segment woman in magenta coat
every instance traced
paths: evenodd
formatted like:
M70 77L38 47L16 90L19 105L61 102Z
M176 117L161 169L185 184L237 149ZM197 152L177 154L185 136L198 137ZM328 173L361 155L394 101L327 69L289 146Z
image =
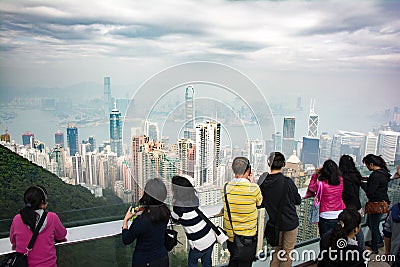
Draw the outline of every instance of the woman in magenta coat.
M46 208L48 203L47 192L45 188L40 186L32 186L25 191L24 196L25 207L20 210L20 213L15 216L12 223L10 231L10 239L13 249L21 253L25 253L29 242L32 236L34 230ZM67 231L56 214L52 212L48 212L47 216L40 230L37 238L32 249L28 254L28 267L57 267L56 261L57 259L56 254L55 241L64 241L66 237Z
M343 179L340 175L339 169L337 165L334 161L329 159L330 160L325 161L322 167L319 172L313 174L308 187L308 190L315 193L318 189L318 183L322 183L322 194L320 198L320 216L318 225L319 229L320 236L329 231L338 223L338 215L345 209L345 205L342 199L343 185Z

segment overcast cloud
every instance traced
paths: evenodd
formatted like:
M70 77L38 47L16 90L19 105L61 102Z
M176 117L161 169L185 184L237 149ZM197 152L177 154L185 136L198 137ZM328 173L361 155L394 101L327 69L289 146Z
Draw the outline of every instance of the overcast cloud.
M60 88L81 82L96 81L101 84L103 76L111 76L113 84L135 88L148 77L168 66L194 60L213 61L230 65L244 72L263 88L269 87L281 89L280 93L311 95L321 91L321 98L330 96L330 90L346 93L350 90L357 90L352 97L358 97L366 91L372 94L380 92L378 97L362 100L358 104L368 106L378 101L379 108L396 104L400 98L398 91L400 58L400 1L172 1L107 1L1 0L0 5L1 22L0 83L2 94L9 88L56 87ZM273 99L278 97L266 89L265 94ZM316 104L327 105L322 99Z

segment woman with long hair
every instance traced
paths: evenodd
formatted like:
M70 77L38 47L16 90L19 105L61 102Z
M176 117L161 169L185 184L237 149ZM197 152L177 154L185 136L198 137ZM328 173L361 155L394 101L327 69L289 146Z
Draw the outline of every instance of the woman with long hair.
M194 179L192 177L185 175L177 175L172 178L173 206L172 217L174 221L182 225L186 234L190 248L188 255L188 267L198 267L198 260L200 259L203 267L212 267L212 258L211 258L214 242L215 244L216 238L214 232L210 226L201 218L196 210L199 210L199 200L197 196L196 191L192 184Z
M360 189L362 178L361 174L356 167L354 161L352 157L348 155L342 155L339 161L339 169L342 175L344 183L343 184L343 189L342 198L347 208L358 210L361 214L363 213L359 196ZM364 250L364 236L362 231L359 231L356 236L356 239L360 248Z
M147 266L168 267L169 263L168 253L165 247L165 240L164 238L167 226L170 216L170 211L164 202L167 196L167 191L163 182L159 179L155 178L148 181L145 186L143 195L139 202L140 208L132 212L132 207L129 208L123 221L122 232L122 240L125 245L131 244L132 242L136 240L136 245L132 260L132 266L137 267ZM133 221L128 229L128 221L135 216L137 216Z
M42 186L31 186L24 192L24 201L25 205L14 218L10 230L10 240L13 248L18 252L23 253L27 252L27 246L39 221L48 205L48 201L47 190ZM56 213L48 212L44 222L42 226L32 249L28 254L28 267L55 267L57 259L56 254L55 242L60 241L65 241L67 230L62 224Z
M365 266L364 251L358 246L357 242L354 238L356 234L360 231L361 216L357 210L351 209L345 209L338 215L338 222L333 229L323 235L320 242L320 255L318 258L318 266L328 267L333 266Z
M388 183L391 176L385 162L381 156L374 155L372 154L368 154L363 158L363 162L370 171L372 171L367 180L367 183L362 183L361 186L365 192L369 202L380 202L384 201L390 203L388 195ZM366 222L371 232L371 242L366 242L366 245L370 247L373 253L378 253L378 247L383 245L383 240L379 228L379 224L382 218L382 213L375 213L373 214L367 214L367 218Z
M337 224L338 220L338 216L342 211L346 207L342 199L343 187L343 179L340 175L339 169L337 165L334 161L329 159L325 161L322 168L314 174L312 175L308 189L310 191L316 193L318 189L319 183L321 183L322 193L320 197L320 216L318 224L320 236L329 231Z

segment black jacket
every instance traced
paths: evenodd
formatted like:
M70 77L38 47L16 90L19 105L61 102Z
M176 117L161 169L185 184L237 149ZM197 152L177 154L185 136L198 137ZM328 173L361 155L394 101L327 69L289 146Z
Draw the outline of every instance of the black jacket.
M281 197L285 197L282 200L283 205L282 210L282 221L279 227L279 231L290 231L296 228L299 224L299 220L297 214L295 205L300 205L301 201L301 197L298 192L298 189L292 180L281 173L275 174L268 174L264 181L261 183L260 187L263 197L262 207L265 207L267 212L269 216L269 221L274 224L277 219L277 215L280 201ZM288 185L287 196L282 196L283 189L285 185L285 179L289 180L288 181ZM267 174L265 173L259 178L262 179Z
M350 208L358 210L361 209L361 205L359 196L360 186L360 185L356 183L354 177L345 177L345 175L343 175L343 181L344 179L342 198L346 206L346 208ZM350 175L354 175L356 174L352 174Z
M378 169L380 170L373 171L370 175L366 184L362 183L361 187L365 192L369 201L374 202L378 202L384 200L390 203L389 198L387 193L388 191L388 183L390 179L391 174L387 172L382 169Z

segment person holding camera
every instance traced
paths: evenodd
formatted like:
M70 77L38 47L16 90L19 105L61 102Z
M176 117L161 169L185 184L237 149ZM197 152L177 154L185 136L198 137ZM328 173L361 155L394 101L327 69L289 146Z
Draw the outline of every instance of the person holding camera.
M223 189L224 215L224 228L229 238L227 242L227 246L230 253L230 258L228 267L250 267L255 257L257 245L257 228L258 212L257 207L261 205L262 201L262 197L259 186L254 181L254 176L251 172L251 166L249 160L244 157L237 157L233 160L232 167L235 177L229 182L225 184Z

